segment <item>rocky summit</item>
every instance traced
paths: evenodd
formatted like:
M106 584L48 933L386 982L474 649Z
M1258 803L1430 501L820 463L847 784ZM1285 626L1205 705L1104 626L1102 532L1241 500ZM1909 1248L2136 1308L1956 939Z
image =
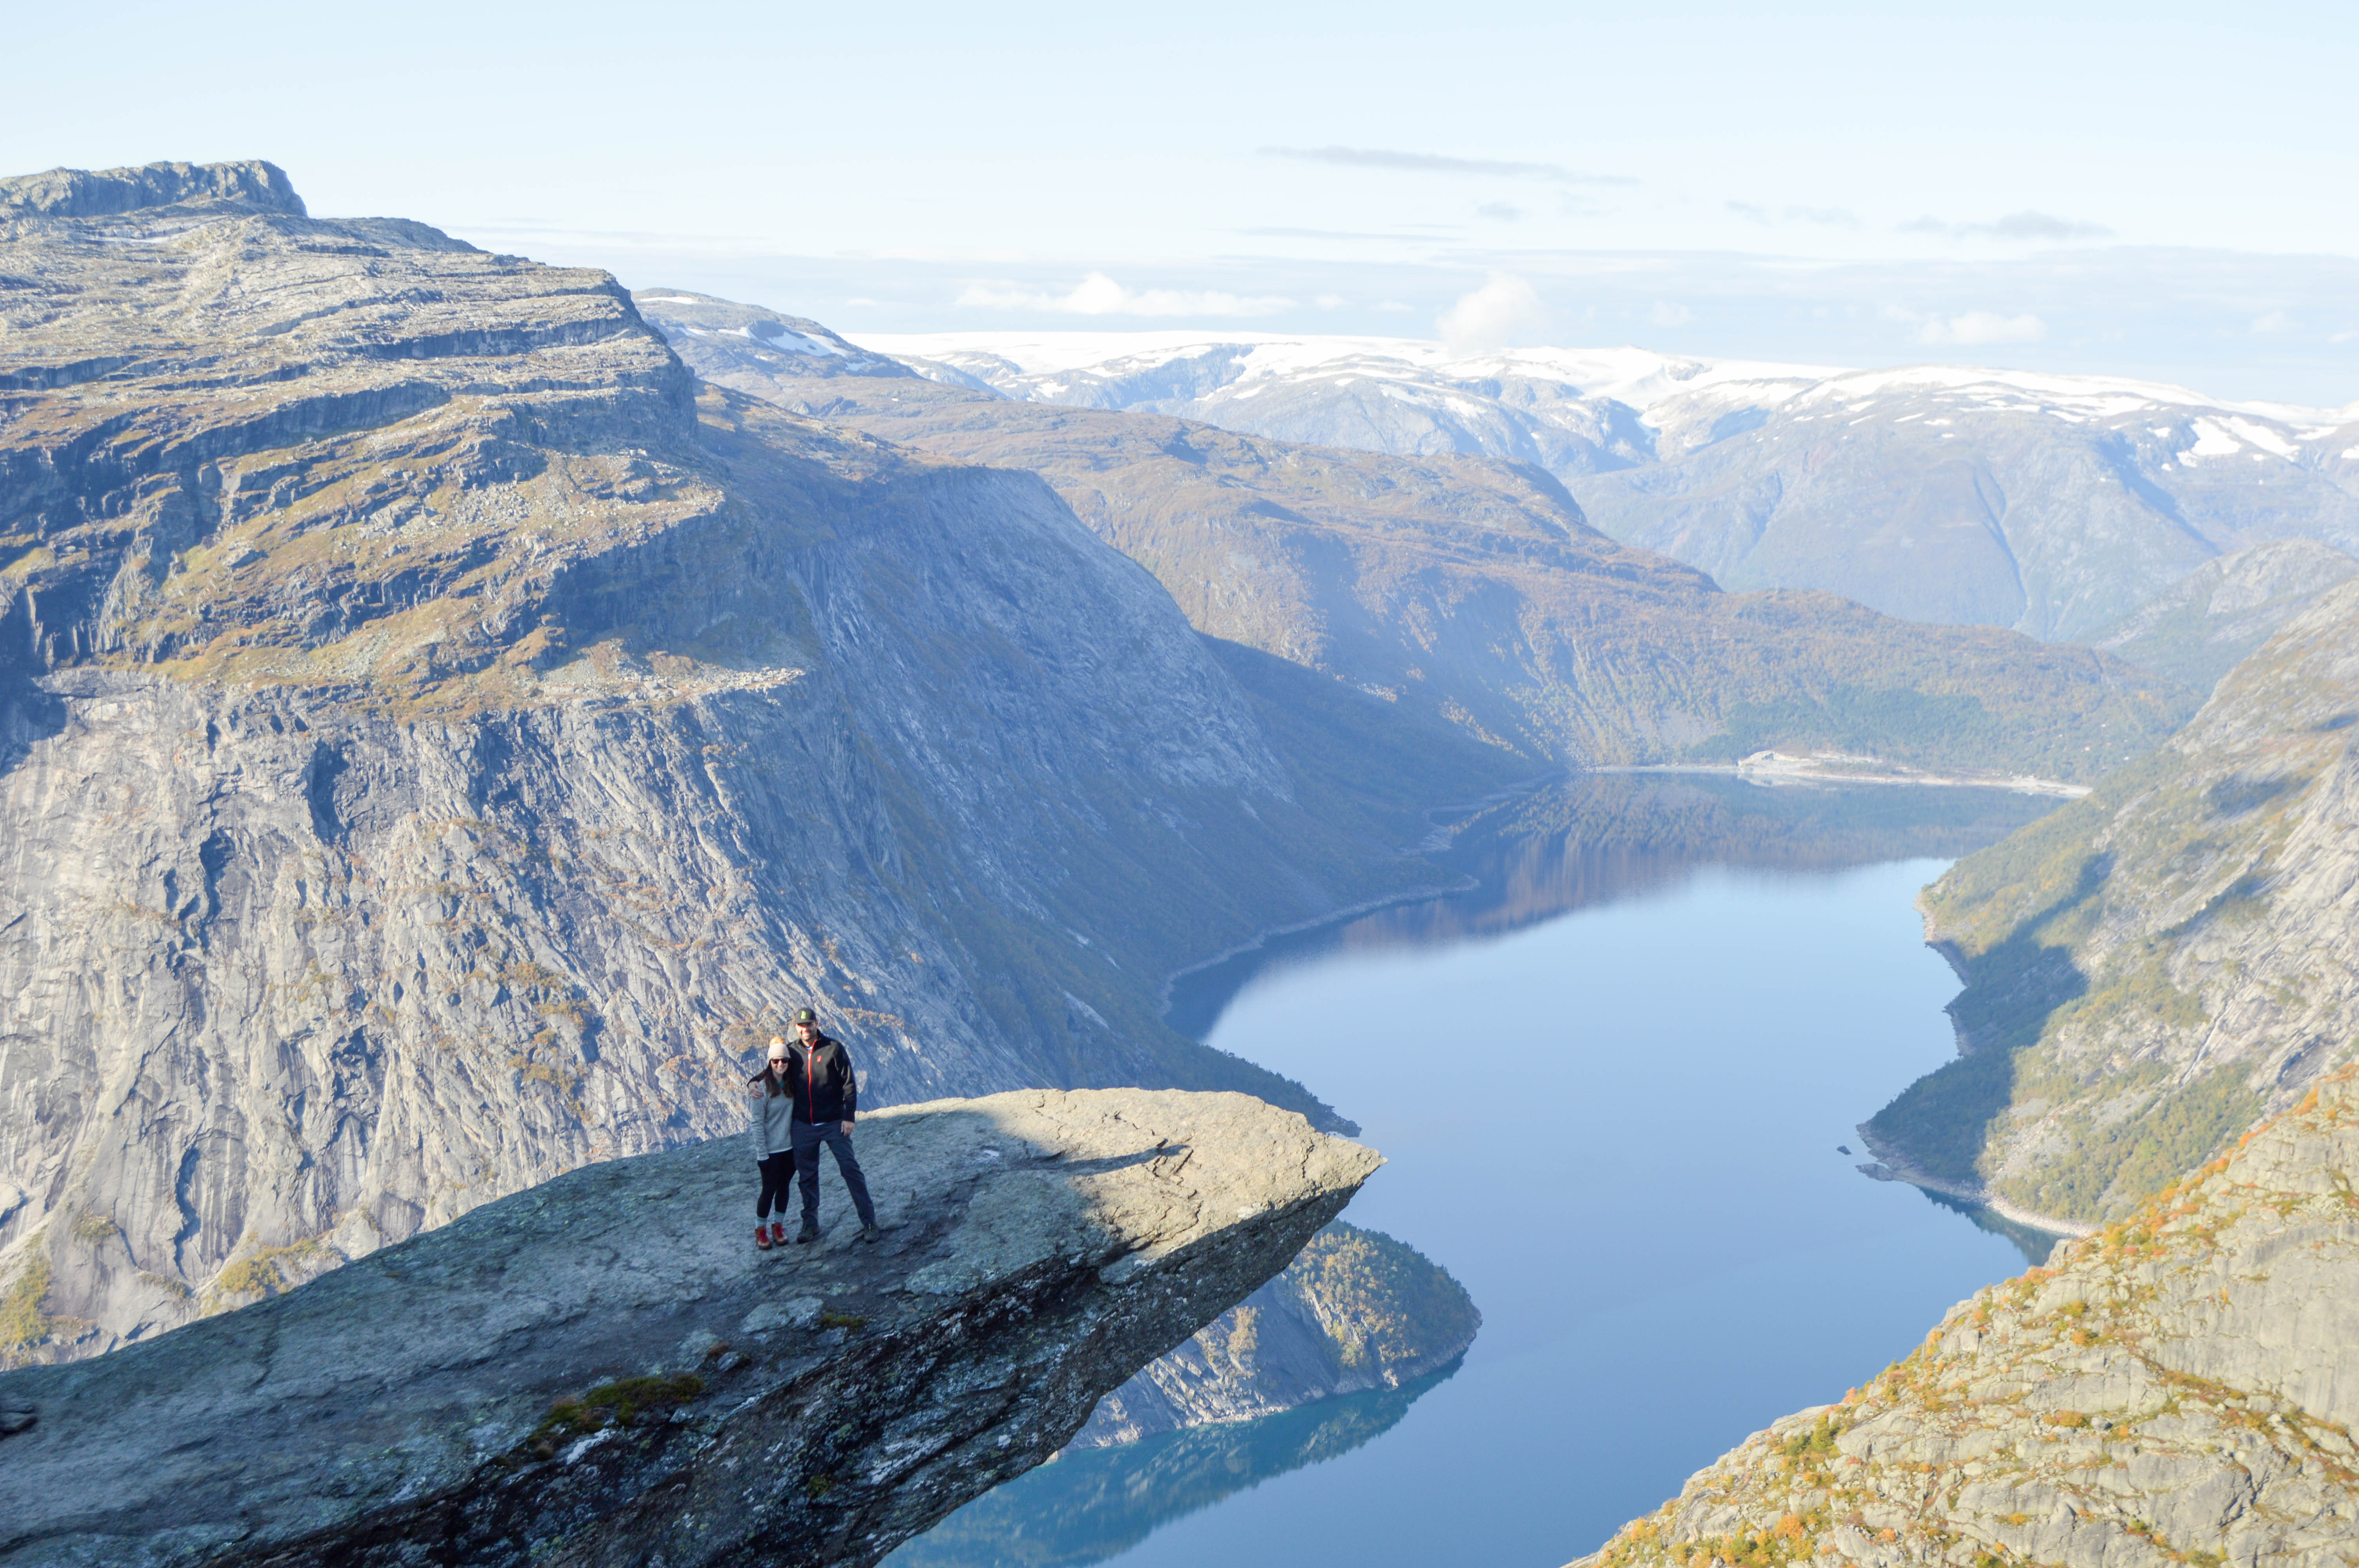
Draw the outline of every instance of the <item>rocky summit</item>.
M1038 478L918 457L697 383L609 276L490 254L403 219L316 220L269 165L165 166L0 182L0 1364L93 1354L269 1293L582 1163L735 1130L748 1059L788 1009L810 1002L855 1053L869 1105L1037 1086L1242 1088L1337 1123L1299 1087L1185 1039L1159 1022L1161 978L1257 932L1439 878L1345 812L1310 808L1253 705L1149 575L1094 537Z
M1103 1394L1283 1268L1381 1162L1375 1154L1245 1095L1133 1091L1034 1092L898 1108L862 1119L858 1136L886 1238L864 1246L831 1175L820 1243L756 1253L746 1240L753 1169L740 1139L588 1166L255 1306L99 1358L0 1375L0 1559L5 1564L406 1564L870 1563L962 1502L1054 1454Z
M2049 1568L2144 1568L2232 1563L2243 1568L2346 1568L2359 1554L2359 1078L2343 1072L2233 1154L2192 1173L2124 1221L2068 1247L2053 1265L1985 1290L1952 1311L1913 1354L1838 1404L1799 1413L1748 1439L1649 1517L1629 1524L1582 1568L1659 1564L1737 1568L1804 1562L1879 1568L2038 1564Z

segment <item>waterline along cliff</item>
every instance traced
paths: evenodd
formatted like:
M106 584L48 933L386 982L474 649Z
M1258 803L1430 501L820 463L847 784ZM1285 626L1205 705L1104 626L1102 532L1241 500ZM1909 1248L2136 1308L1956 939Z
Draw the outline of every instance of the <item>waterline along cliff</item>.
M1235 1087L1338 1123L1300 1088L1177 1035L1158 1017L1162 977L1260 928L1439 879L1330 796L1307 807L1253 705L1148 574L1096 539L1037 478L918 457L697 383L609 276L488 254L406 220L312 220L277 169L258 163L0 181L0 1362L92 1354L268 1293L578 1165L735 1130L746 1054L787 1008L810 1000L855 1049L874 1103L1032 1086Z
M821 1245L756 1254L739 1240L743 1144L734 1139L595 1165L493 1204L277 1298L102 1357L0 1376L0 1563L550 1564L870 1563L971 1497L1049 1458L1082 1424L1101 1395L1284 1267L1381 1162L1376 1155L1247 1096L1129 1091L1024 1092L888 1109L864 1119L864 1146L886 1238L867 1247L834 1194Z
M2359 1079L2343 1071L2233 1153L2169 1185L2129 1217L2062 1250L2054 1263L1962 1302L1905 1358L1837 1404L1798 1413L1747 1439L1653 1514L1629 1524L1580 1568L1669 1564L1741 1568L1788 1563L2143 1568L2231 1563L2271 1568L2347 1568L2359 1545Z
M2089 1225L2120 1217L2158 1188L2228 1148L2256 1119L2299 1101L2321 1075L2350 1060L2359 1022L2359 585L2347 583L2321 597L2223 677L2205 708L2159 752L2101 784L2090 796L1962 860L1926 893L1928 935L1959 968L1966 989L1952 1005L1962 1054L1914 1086L1862 1129L1904 1172L1985 1190L2031 1212Z

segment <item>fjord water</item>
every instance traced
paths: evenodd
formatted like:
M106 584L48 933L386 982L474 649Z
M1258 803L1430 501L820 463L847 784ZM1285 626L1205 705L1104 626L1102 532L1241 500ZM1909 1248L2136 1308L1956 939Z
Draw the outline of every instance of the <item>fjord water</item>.
M1468 1286L1485 1322L1456 1374L1410 1389L1060 1459L972 1504L894 1559L900 1565L1121 1563L1131 1568L1204 1563L1559 1565L1676 1491L1687 1476L1773 1418L1841 1395L1912 1347L1950 1304L2044 1252L2044 1240L1864 1175L1854 1125L1954 1049L1943 1006L1958 985L1922 937L1911 900L1952 856L1999 836L2044 805L1981 792L1755 790L1728 779L1590 780L1494 811L1461 835L1459 860L1478 889L1280 939L1175 987L1173 1018L1219 1046L1299 1078L1353 1119L1389 1161L1353 1203L1348 1217L1413 1243Z

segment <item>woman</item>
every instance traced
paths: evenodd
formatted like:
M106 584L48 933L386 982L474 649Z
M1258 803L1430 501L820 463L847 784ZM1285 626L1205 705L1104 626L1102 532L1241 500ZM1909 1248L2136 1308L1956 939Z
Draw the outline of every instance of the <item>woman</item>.
M754 1154L762 1181L754 1240L758 1249L767 1249L787 1240L783 1219L795 1171L792 1131L794 1100L786 1083L788 1049L783 1038L773 1037L769 1043L766 1068L748 1081L756 1093L750 1130ZM774 1208L780 1217L776 1223L766 1223Z

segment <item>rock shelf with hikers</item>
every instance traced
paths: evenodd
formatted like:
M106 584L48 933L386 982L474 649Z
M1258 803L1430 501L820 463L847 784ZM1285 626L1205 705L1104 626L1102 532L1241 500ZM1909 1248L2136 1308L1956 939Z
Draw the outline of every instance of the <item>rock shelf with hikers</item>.
M788 1177L793 1175L799 1188L801 1218L795 1242L805 1245L819 1239L820 1150L831 1149L861 1224L860 1239L873 1243L883 1234L852 1141L857 1109L857 1077L849 1052L842 1043L820 1031L816 1011L806 1006L793 1015L794 1041L774 1035L768 1043L766 1066L748 1082L754 1097L749 1131L761 1180L754 1243L762 1250L784 1244Z

